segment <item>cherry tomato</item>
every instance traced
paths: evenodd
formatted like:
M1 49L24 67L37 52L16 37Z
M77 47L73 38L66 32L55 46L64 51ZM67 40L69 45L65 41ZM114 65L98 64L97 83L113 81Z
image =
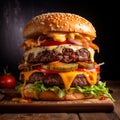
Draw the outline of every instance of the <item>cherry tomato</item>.
M8 74L0 76L0 87L3 88L14 88L16 85L16 80L14 76L13 75L9 75Z

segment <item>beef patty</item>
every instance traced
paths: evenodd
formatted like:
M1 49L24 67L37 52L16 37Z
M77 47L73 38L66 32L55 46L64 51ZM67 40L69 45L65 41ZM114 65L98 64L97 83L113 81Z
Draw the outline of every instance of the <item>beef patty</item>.
M46 63L56 61L60 61L66 63L78 62L79 61L83 62L90 61L90 53L86 48L82 48L75 51L71 48L63 48L62 53L59 53L54 50L55 49L51 50L47 50L47 49L43 51L37 53L37 55L33 52L34 53L29 53L28 58L27 56L27 60L26 62L29 63L35 64L38 63ZM22 61L24 62L26 61L25 60L25 59L24 57Z
M36 81L42 80L44 84L44 85L49 86L55 86L64 87L64 83L63 83L62 79L59 74L52 74L44 75L44 74L40 72L37 72L33 73L30 77L28 81L27 79L27 83L34 83ZM73 81L71 86L75 86L73 87L78 86L85 86L89 85L89 84L86 78L83 74L78 74ZM98 74L97 77L97 81L101 80L100 79L100 74ZM24 80L24 75L21 76L22 80L23 82Z

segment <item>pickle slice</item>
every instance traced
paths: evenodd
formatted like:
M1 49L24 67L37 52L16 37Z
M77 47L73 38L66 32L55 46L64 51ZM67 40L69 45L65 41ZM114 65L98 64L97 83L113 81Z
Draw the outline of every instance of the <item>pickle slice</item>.
M74 63L69 63L69 64L58 62L60 63L54 63L56 64L52 63L54 64L49 64L49 69L52 70L56 70L65 71L69 71L78 69L78 64Z
M81 68L95 68L95 62L78 62L78 67Z
M45 69L49 69L49 65L47 64L42 64L41 67Z
M45 69L52 70L57 70L62 72L63 71L70 71L78 69L78 64L76 63L68 63L70 64L60 62L56 61L58 62L52 62L48 64L41 64L41 67Z

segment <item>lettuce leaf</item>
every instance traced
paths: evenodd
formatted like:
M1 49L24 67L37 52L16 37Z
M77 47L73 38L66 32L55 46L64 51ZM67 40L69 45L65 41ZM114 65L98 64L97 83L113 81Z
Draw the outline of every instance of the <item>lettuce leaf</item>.
M74 87L69 88L72 90L72 89L76 89L82 93L86 96L89 95L93 95L97 98L98 98L102 95L109 98L113 101L115 101L109 92L109 90L106 86L106 82L104 82L98 81L100 82L96 85L93 85L81 87L80 86Z
M89 95L93 95L97 98L98 98L102 95L109 98L113 101L115 101L109 92L109 90L106 86L106 82L104 82L98 81L100 82L96 85L84 86L82 87L78 86L74 87L70 87L69 91L70 90L75 90L79 91L79 92L84 94L85 96ZM66 90L64 89L62 89L59 87L58 86L48 87L45 86L42 81L37 81L33 83L34 84L28 85L30 84L26 85L25 89L29 89L35 91L36 91L36 93L40 92L49 91L47 90L53 91L61 98L65 96L66 92ZM20 88L22 87L21 83L20 85L16 87L17 91L20 92ZM29 87L26 86L30 85L29 86Z

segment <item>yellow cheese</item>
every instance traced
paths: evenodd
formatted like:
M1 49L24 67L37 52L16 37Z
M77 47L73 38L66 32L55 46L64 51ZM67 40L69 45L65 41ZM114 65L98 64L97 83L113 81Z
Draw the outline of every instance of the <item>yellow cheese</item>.
M26 85L26 81L25 79L23 86L21 88L21 95L23 99L24 97L24 90Z
M22 87L21 88L21 94L22 98L26 97L24 95L24 90L26 85L26 81L30 79L28 78L35 72L40 72L37 70L30 70L32 71L22 72L20 74L20 80L23 78L21 78L23 74L24 76L24 83Z
M90 72L88 73L84 73L84 74L87 79L88 83L92 84L96 84L97 82L97 72ZM88 74L89 74L89 75L88 76Z
M84 74L84 76L85 76L87 81L88 81L89 84L96 84L97 82L97 72L85 71L72 71L70 72L62 72L58 73L61 77L62 79L66 90L69 89L73 81L78 74ZM29 80L30 75L35 72L41 72L38 70L31 70L33 71L21 72L20 75L20 81L21 79L21 75L23 74L25 78L24 78L26 83L27 80Z
M71 85L77 74L79 74L79 72L62 72L64 73L59 73L59 74L63 80L65 88L65 89L69 89Z
M67 38L75 39L76 35L78 39L78 36L80 39L82 35L78 33L59 33L53 32L49 32L45 34L49 35L48 36L52 37L55 41L64 42L66 39Z
M65 89L69 89L73 81L78 74L84 74L89 84L96 84L97 80L97 72L81 72L74 71L70 72L65 72L59 73L59 74L63 80L65 88Z
M32 71L21 72L20 75L20 81L22 78L21 79L22 75L24 75L24 79L25 81L29 80L29 77L35 72L39 72L39 70L30 70Z
M55 41L64 42L66 39L66 34L62 33L64 34L60 33L61 34L57 33L48 33L48 36L52 37Z

